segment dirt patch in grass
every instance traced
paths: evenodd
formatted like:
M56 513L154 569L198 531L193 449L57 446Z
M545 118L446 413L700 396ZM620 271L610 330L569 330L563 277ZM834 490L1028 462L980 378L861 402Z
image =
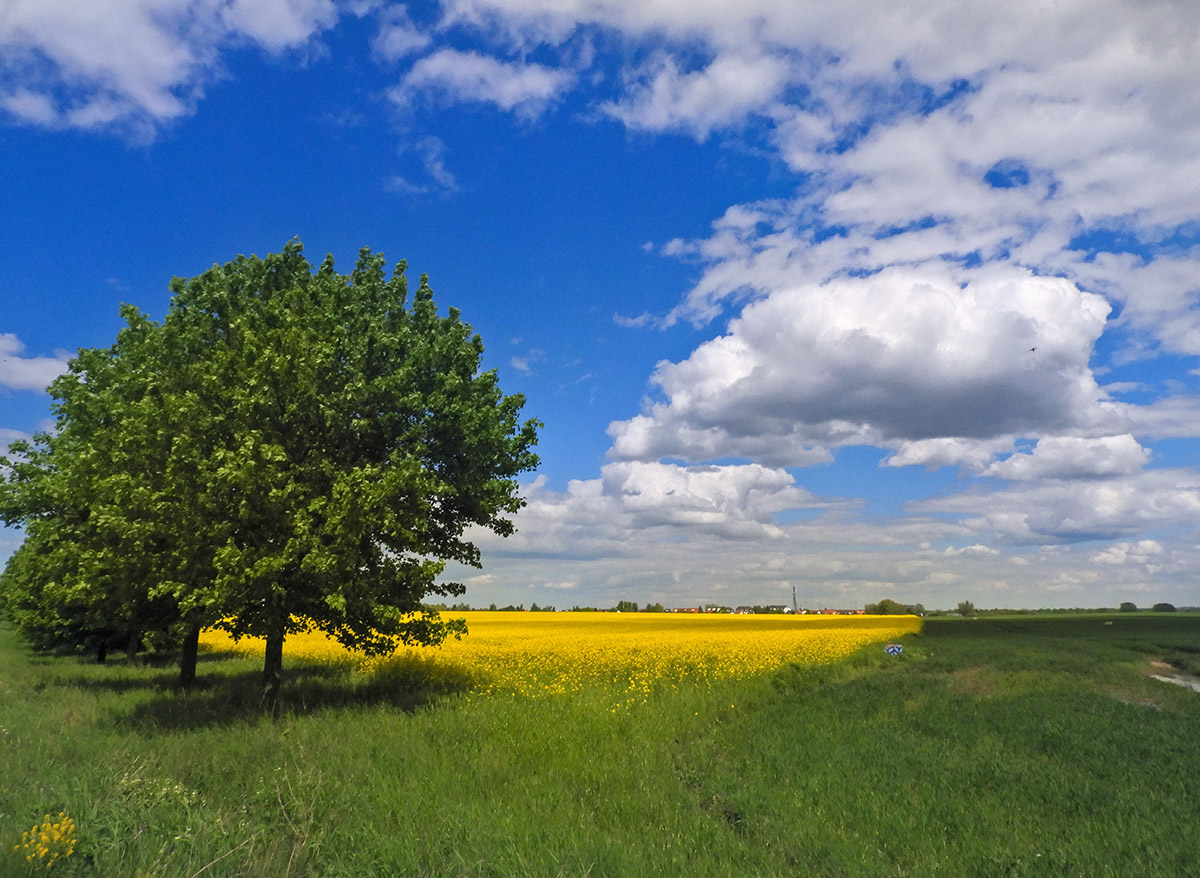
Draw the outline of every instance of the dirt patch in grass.
M951 676L952 684L957 691L978 697L989 697L997 694L998 682L994 674L984 667L969 667L954 672Z
M1106 693L1121 703L1158 710L1162 710L1166 707L1159 699L1148 696L1144 691L1134 691L1127 689L1111 689Z
M958 692L980 698L1013 697L1060 688L1068 678L1064 673L1046 670L1008 670L986 666L973 666L956 671L950 675L951 685Z

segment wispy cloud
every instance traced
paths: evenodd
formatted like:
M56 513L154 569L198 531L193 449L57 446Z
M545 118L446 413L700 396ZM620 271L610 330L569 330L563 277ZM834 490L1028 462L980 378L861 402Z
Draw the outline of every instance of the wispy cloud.
M420 166L417 177L424 182L414 182L412 178L397 174L385 179L384 186L385 190L405 194L426 194L436 192L446 193L456 191L458 187L456 178L447 167L445 159L446 147L442 140L434 136L428 136L417 139L410 147L401 148L400 153L402 157L409 153L415 157Z
M626 328L641 328L655 324L658 320L655 316L647 312L645 312L635 317L631 317L619 314L613 314L613 322L617 325Z
M678 62L671 54L660 53L628 75L623 96L619 100L601 103L600 111L634 129L661 131L666 130L685 130L704 140L714 130L739 124L751 113L763 111L779 97L789 79L789 63L783 58L759 55L721 54L697 70L681 70Z
M523 355L514 356L510 359L510 363L515 370L527 375L534 373L534 364L545 361L545 351L538 349L531 349Z
M405 6L395 5L390 7L381 15L377 32L371 42L372 50L376 57L385 62L391 63L420 52L430 45L433 38L413 23Z
M443 48L416 61L401 81L389 94L395 103L407 105L421 95L451 103L485 103L515 114L519 118L530 120L540 115L573 84L574 75L571 71L518 61L505 61L477 52Z

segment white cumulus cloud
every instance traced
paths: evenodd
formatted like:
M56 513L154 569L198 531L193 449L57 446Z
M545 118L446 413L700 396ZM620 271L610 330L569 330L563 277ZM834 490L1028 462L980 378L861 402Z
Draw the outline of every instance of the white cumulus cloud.
M1150 461L1150 452L1136 441L1131 434L1092 439L1080 437L1050 437L1040 439L1032 452L1014 454L1003 460L995 462L983 471L984 475L1011 480L1028 480L1048 478L1083 478L1131 475L1141 470Z
M724 456L747 457L774 465L809 463L807 446L890 443L956 437L975 440L1091 427L1113 417L1088 365L1093 345L1104 327L1109 304L1062 279L1041 277L1019 270L966 273L960 279L945 271L892 269L864 278L851 277L781 289L746 306L724 335L701 345L684 362L660 362L653 379L665 397L636 419L612 424L615 457L645 460L675 455L690 460Z
M24 123L56 128L104 129L119 125L147 134L159 125L189 113L207 83L220 73L220 54L228 44L250 43L273 53L300 46L337 21L338 11L332 0L104 0L8 0L0 17L0 105L14 118Z
M841 500L817 497L797 485L788 472L758 465L688 466L658 462L616 461L603 466L599 479L572 480L564 492L548 490L540 478L525 492L528 504L518 517L518 534L501 542L481 534L481 539L496 552L556 556L627 556L638 544L663 540L688 539L698 535L723 541L776 541L784 534L775 518L782 512L800 509L824 510L844 504Z
M16 335L9 333L0 333L0 386L16 390L44 391L57 376L66 371L69 357L65 352L57 352L55 357L24 357L25 346Z
M1134 542L1120 542L1112 544L1104 550L1091 556L1092 563L1116 565L1135 564L1149 564L1164 554L1164 547L1156 540L1147 539Z

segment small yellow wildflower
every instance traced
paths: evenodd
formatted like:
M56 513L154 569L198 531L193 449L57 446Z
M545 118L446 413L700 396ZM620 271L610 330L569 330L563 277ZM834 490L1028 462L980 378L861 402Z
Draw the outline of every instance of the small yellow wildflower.
M30 862L41 861L48 870L58 860L71 856L76 846L75 821L61 811L54 822L47 813L42 824L36 825L22 835L21 843L13 847L14 851L26 850L26 860Z

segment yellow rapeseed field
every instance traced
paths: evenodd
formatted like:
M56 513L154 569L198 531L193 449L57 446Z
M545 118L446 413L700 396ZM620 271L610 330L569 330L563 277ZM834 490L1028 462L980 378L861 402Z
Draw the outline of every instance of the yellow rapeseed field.
M501 612L474 611L446 614L466 619L470 634L437 648L403 648L391 656L367 659L349 653L319 632L289 636L285 643L285 657L350 664L364 676L395 673L406 676L417 666L426 674L442 674L472 681L474 690L481 693L510 693L533 697L576 692L591 685L606 684L624 692L627 700L644 700L655 687L697 684L773 671L788 662L827 663L846 656L866 645L920 631L921 619L911 616L734 615L712 614ZM262 655L263 641L248 637L235 644L221 631L205 631L201 641L205 649Z

